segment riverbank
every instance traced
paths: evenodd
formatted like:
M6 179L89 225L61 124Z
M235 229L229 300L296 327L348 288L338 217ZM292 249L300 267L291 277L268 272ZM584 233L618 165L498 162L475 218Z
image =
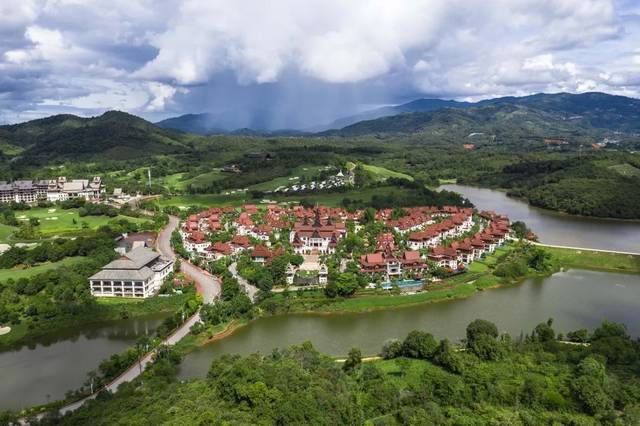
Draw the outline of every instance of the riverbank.
M16 325L11 325L11 332L0 336L0 351L15 349L23 345L37 344L39 339L49 334L75 328L86 325L105 323L116 320L141 318L147 316L160 313L170 313L177 312L189 298L189 293L177 294L167 297L156 297L148 299L105 298L97 300L94 308L78 315L58 318L53 321L28 323L24 321Z
M558 268L572 268L624 273L640 274L640 256L628 254L611 253L584 249L579 250L553 247L543 247L545 251L549 252L552 256Z
M431 284L428 290L414 294L394 295L378 290L361 290L352 298L327 298L321 290L314 291L290 292L286 297L282 294L276 294L261 303L259 314L256 318L294 314L325 315L334 315L360 313L408 308L428 304L467 298L489 289L517 286L527 279L545 277L566 269L584 269L607 272L621 272L640 275L640 256L632 256L607 253L603 260L599 253L564 249L552 249L544 248L552 257L549 271L540 272L530 269L526 275L513 279L506 279L492 274L498 258L511 250L513 246L506 246L498 249L496 253L472 264L467 272L438 284ZM244 319L211 328L204 333L187 336L179 346L184 355L201 346L227 337L253 321Z

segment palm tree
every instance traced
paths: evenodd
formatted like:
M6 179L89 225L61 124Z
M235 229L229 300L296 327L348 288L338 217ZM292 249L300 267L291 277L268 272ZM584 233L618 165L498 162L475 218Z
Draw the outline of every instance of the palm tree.
M138 360L140 373L142 373L142 356L148 352L150 343L150 338L146 335L141 335L137 340L135 346L138 357Z

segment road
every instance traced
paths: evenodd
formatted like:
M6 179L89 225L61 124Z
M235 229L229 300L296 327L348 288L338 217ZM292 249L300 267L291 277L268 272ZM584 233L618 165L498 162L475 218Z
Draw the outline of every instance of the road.
M139 362L133 365L123 373L103 388L111 392L116 392L119 386L123 383L131 381L138 377L146 368L148 364L152 362L153 358L153 351L145 355ZM191 317L179 328L164 340L163 344L170 346L177 343L189 333L190 329L196 322L200 321L199 311ZM66 405L59 410L60 414L65 414L76 410L82 406L87 401L95 398L97 394L97 392L79 401Z
M205 303L213 303L219 294L221 287L218 279L207 272L186 261L181 263L182 271L194 280L203 297ZM145 355L139 362L133 365L106 386L104 389L115 392L122 383L131 381L140 375L141 373L152 360L153 356L153 351ZM165 228L159 233L156 243L156 249L165 257L175 260L176 256L171 247L171 238L172 232L179 226L179 219L173 216L169 216L169 222ZM198 311L163 341L163 344L171 346L178 342L189 333L190 329L196 322L200 321L200 316ZM65 414L77 410L87 401L95 398L97 393L96 393L76 402L65 405L59 409L59 414ZM27 424L26 419L20 419L21 424ZM42 414L36 417L40 419L44 416Z
M238 274L237 269L237 261L230 264L228 269L231 273L238 281L240 285L244 287L247 294L252 301L255 301L255 297L259 289L251 284L245 279Z
M193 280L195 281L203 297L205 303L212 303L219 296L221 289L221 285L218 279L202 269L186 261L181 261L181 267L182 271ZM179 223L179 219L174 216L169 216L169 223L160 233L156 242L156 248L162 255L174 260L176 256L171 247L171 237L172 233L177 227Z
M532 244L543 247L575 250L590 251L595 252L608 253L628 255L636 256L640 256L640 253L636 252L630 252L610 250L579 247L564 246L558 245L553 245L530 241Z

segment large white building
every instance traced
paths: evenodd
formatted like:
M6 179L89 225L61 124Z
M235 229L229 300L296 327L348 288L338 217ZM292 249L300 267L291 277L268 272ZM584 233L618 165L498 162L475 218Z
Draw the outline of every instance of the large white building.
M87 200L92 200L99 199L104 190L101 179L100 177L95 177L91 180L85 179L79 179L67 180L66 177L58 177L58 179L49 181L46 196L47 200L52 202L69 200L67 199L81 197Z
M329 218L324 224L320 219L319 212L316 212L315 220L311 225L306 217L302 223L296 223L293 229L290 233L290 241L296 254L334 254L338 241L346 234L346 229L343 224L333 224Z
M162 257L159 253L145 247L138 247L106 265L97 273L89 278L91 292L94 296L147 298L157 293L166 277L171 273L174 261Z
M0 202L9 203L9 202L26 203L33 203L47 198L48 181L17 180L12 182L0 181Z
M0 202L20 202L32 204L42 200L46 200L51 202L64 201L73 198L81 197L87 200L98 200L103 192L105 191L100 177L95 177L91 180L87 179L80 179L68 180L64 177L60 177L52 180L19 180L11 182L0 181Z

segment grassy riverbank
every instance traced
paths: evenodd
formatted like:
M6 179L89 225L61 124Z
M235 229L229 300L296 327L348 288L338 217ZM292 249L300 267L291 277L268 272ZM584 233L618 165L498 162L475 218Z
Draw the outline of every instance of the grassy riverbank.
M558 266L564 268L572 268L596 270L614 272L640 273L640 256L603 252L546 247L544 247L545 251L549 252L553 257Z
M437 283L430 284L427 290L412 294L395 295L383 290L360 290L351 298L327 298L322 290L308 290L300 292L291 291L287 296L278 293L260 303L257 318L264 315L298 313L332 314L362 312L399 308L415 305L459 299L472 296L478 292L497 287L519 284L528 278L549 275L562 269L576 268L614 272L640 273L640 257L616 254L589 252L566 249L543 248L551 257L550 262L551 268L543 272L529 268L526 275L515 278L500 277L494 274L498 259L508 254L515 248L515 243L500 248L492 255L471 264L467 272ZM249 323L249 319L237 319L231 322L213 326L195 335L189 335L177 345L181 353L185 354L200 346L226 337L241 327Z
M513 244L498 249L494 254L480 261L473 262L466 273L445 280L439 283L429 284L425 291L412 294L394 295L382 290L359 290L353 298L327 298L321 290L302 292L298 294L291 292L287 298L280 293L262 303L262 307L271 312L288 313L312 312L319 313L362 312L381 309L385 309L464 298L486 289L519 283L528 278L544 275L549 275L562 269L575 268L613 272L640 273L640 256L632 256L620 254L591 252L567 249L543 248L550 256L553 267L549 270L541 272L530 268L526 274L515 278L498 277L494 272L497 259L513 250Z
M95 306L91 309L77 315L58 318L54 321L48 322L33 322L29 324L25 322L15 325L11 325L11 332L0 337L0 351L9 349L20 345L37 343L40 338L47 335L69 329L79 328L88 324L93 324L124 319L143 317L158 313L172 313L180 309L189 298L188 294L165 297L156 297L144 300L140 299L125 299L121 298L105 299L97 299Z
M292 293L286 298L281 292L261 304L268 311L285 312L293 313L308 312L327 313L350 312L361 312L443 301L468 297L479 291L502 285L511 284L518 281L504 279L493 274L493 267L499 257L504 255L512 250L513 246L506 246L498 249L494 254L472 264L467 272L436 283L429 284L424 291L411 294L394 295L384 290L359 290L354 297L346 298L327 298L322 290L306 291L296 294ZM536 275L535 271L531 271L530 276Z

